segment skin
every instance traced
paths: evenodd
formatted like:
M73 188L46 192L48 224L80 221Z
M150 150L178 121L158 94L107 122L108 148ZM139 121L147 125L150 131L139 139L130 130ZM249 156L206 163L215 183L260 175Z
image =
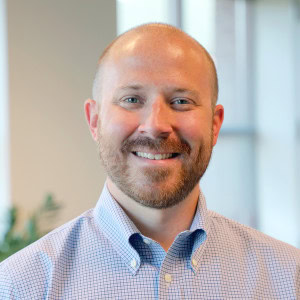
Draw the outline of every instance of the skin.
M178 234L190 227L196 210L199 194L199 181L207 167L213 147L216 143L223 120L224 110L223 105L217 105L212 109L214 94L212 87L212 70L204 51L189 37L183 33L158 25L150 25L145 30L135 29L124 35L113 45L101 68L99 96L100 101L88 99L85 103L85 112L92 137L97 143L101 159L108 173L107 184L111 193L141 232L159 243L167 251ZM153 160L137 156L136 152L156 154L176 153L174 158Z

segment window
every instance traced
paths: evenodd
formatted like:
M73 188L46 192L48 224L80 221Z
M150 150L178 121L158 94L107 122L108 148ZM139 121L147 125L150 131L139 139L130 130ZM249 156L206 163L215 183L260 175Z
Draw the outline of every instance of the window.
M144 1L136 0L117 0L117 33L120 34L135 26L146 23L154 22L158 22L167 23L176 26L180 23L180 15L181 17L180 8L180 1L176 0L142 0Z

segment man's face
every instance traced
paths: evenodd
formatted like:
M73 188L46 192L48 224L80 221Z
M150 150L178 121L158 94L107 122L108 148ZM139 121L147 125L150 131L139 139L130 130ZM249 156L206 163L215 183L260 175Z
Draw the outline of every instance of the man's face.
M105 167L111 182L126 195L143 205L155 208L166 208L175 205L184 199L195 187L206 170L211 156L212 148L216 141L214 122L215 115L211 107L212 92L211 88L209 67L205 57L183 43L165 42L164 47L158 42L138 40L124 46L119 53L115 51L105 64L102 71L101 96L98 123L98 146L101 159Z

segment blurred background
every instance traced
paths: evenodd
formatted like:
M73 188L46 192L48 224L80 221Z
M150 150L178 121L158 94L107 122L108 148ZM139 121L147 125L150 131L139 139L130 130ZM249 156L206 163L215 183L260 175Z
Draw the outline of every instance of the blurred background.
M63 0L0 0L0 226L0 232L5 232L8 207L15 205L19 210L18 227L28 219L49 193L62 205L59 216L49 225L53 228L75 217L95 205L105 180L105 173L99 162L95 146L89 134L83 111L84 100L91 96L92 84L97 60L106 45L119 34L134 26L149 22L163 22L177 26L199 41L211 54L217 66L220 88L219 102L225 106L225 121L208 170L201 183L209 208L300 248L300 161L299 157L300 143L300 1L296 0Z

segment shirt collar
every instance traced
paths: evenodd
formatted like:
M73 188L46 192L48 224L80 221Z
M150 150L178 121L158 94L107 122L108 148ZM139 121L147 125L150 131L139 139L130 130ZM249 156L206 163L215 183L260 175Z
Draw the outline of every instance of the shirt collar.
M132 274L136 273L141 263L141 259L137 251L132 246L130 242L130 238L141 233L112 196L109 191L106 184L105 184L94 211L94 216L102 231L109 241L128 267ZM200 193L197 207L193 221L189 230L182 233L177 237L181 239L192 238L192 248L189 265L194 270L192 271L197 272L200 264L200 259L205 247L205 243L209 230L209 218L207 210L205 198L201 190Z
M200 191L199 198L197 207L195 215L191 226L190 231L194 233L194 239L192 247L192 251L189 263L194 272L197 273L199 269L201 257L205 248L210 229L210 221L208 212L206 204L206 200L201 190Z
M129 238L135 234L140 233L134 224L129 218L110 193L106 185L105 184L99 199L96 206L94 210L94 215L96 222L100 225L101 230L111 243L113 247L124 261L127 266L134 275L138 269L140 265L140 259L139 255L129 242Z
M195 214L193 221L190 228L190 231L194 231L198 229L202 229L205 231L207 231L209 226L207 209L206 202L205 198L201 190L200 191L197 208Z
M178 256L187 260L187 267L197 273L199 269L201 257L205 248L210 225L209 215L207 210L205 198L201 190L200 191L198 203L194 217L190 229L180 233L176 238L169 250L172 252L172 257ZM176 252L174 253L175 248Z

